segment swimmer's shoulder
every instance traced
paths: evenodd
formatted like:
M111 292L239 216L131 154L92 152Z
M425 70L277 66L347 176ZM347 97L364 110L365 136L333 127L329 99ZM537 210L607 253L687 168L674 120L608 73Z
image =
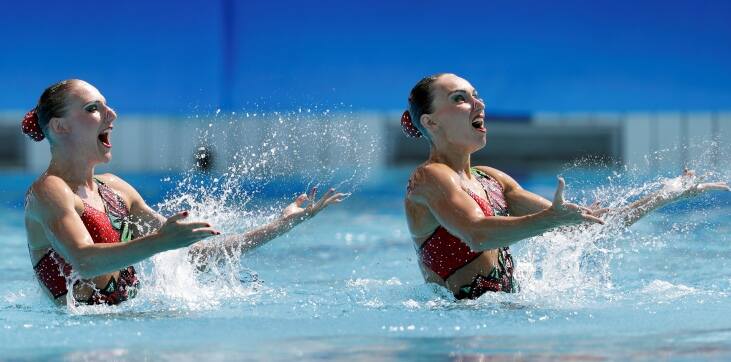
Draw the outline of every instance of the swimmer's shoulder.
M73 203L74 199L74 193L63 179L54 175L43 175L36 180L31 186L29 192L32 201L34 201L33 205L50 206L65 206Z
M439 188L436 183L443 182L448 172L455 173L443 165L431 164L423 164L416 168L409 179L409 184L407 194L405 201L406 221L413 240L419 245L434 231L439 224L428 206L430 195L441 194L437 191Z
M26 197L26 215L34 219L42 212L46 211L57 212L71 208L78 210L83 210L83 203L74 193L63 179L54 175L44 174L35 181L31 186Z
M521 186L510 176L506 173L498 169L492 167L486 166L476 166L475 168L483 172L496 180L503 188L503 192L508 192L521 189Z
M437 192L441 194L446 190L454 189L455 188L459 189L459 184L458 175L446 165L439 163L427 163L421 165L414 170L409 180L408 198L415 200L422 200L425 196Z

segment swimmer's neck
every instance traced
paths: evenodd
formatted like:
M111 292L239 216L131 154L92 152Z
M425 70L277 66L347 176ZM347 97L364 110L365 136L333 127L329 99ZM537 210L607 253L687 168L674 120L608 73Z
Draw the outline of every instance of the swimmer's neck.
M87 160L83 160L78 158L63 157L54 152L51 160L45 174L59 177L65 181L74 192L83 187L93 190L95 186L94 180L93 180L95 164L91 163Z
M458 175L471 178L470 168L471 166L471 155L469 152L465 152L450 150L439 150L433 144L431 147L428 163L440 163L445 165L455 171Z

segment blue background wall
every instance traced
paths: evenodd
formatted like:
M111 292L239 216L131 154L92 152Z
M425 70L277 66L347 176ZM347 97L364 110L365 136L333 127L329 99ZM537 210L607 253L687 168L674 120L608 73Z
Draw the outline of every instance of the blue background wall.
M731 2L723 1L475 1L456 2L434 1L232 1L234 7L232 107L290 108L305 104L344 105L358 109L387 110L403 108L409 88L423 75L450 70L469 78L485 97L491 111L648 110L666 109L683 110L731 108ZM44 86L61 79L75 77L86 79L98 86L120 113L192 114L221 105L224 84L222 50L223 39L222 0L200 1L13 1L0 4L0 110L25 110L33 106Z

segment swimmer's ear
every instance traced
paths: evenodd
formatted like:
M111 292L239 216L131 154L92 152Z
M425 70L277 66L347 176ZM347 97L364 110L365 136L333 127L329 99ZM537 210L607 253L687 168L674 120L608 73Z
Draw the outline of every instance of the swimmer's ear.
M66 134L70 132L70 128L65 118L54 117L50 119L48 127L53 133L58 134Z
M434 131L437 126L437 125L434 119L431 115L427 114L423 114L420 118L421 124L427 129L432 132Z

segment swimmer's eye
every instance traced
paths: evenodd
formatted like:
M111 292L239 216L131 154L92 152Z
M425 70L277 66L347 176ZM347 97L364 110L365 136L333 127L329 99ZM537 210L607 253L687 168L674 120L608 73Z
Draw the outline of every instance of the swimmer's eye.
M91 113L96 111L98 110L98 106L95 104L91 104L93 105L90 105L85 108L87 112Z
M464 96L462 95L457 95L453 96L453 101L458 103L465 102L466 100Z

